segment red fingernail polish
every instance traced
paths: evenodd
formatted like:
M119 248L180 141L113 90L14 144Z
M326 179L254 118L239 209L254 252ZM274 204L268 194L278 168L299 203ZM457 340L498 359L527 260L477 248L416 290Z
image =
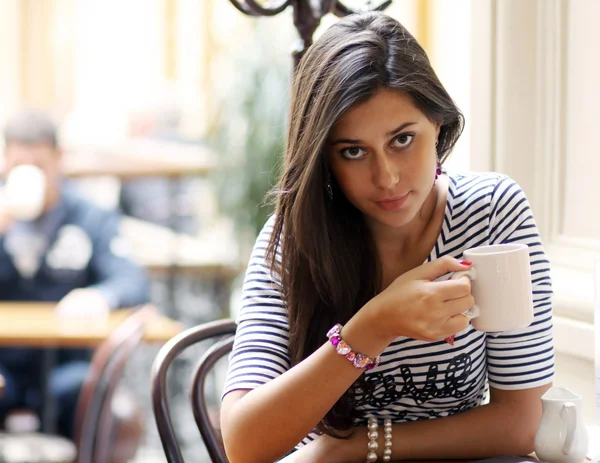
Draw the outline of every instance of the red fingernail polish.
M462 265L468 266L472 265L472 262L470 261L465 260L461 260L458 262Z
M452 346L454 345L455 335L452 335L452 336L445 338L445 341L451 345Z

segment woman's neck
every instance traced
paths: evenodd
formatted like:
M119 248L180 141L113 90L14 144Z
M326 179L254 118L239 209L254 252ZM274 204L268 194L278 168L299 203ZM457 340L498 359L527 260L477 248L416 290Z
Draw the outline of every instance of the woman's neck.
M376 247L382 253L387 256L390 251L393 255L404 254L406 250L413 249L416 243L420 242L424 234L432 225L436 216L435 212L440 204L440 198L445 195L442 194L447 186L446 176L440 178L433 187L416 216L411 221L401 228L394 228L375 224L370 227Z
M448 178L441 175L438 181L425 201L422 207L413 220L401 229L382 228L372 231L382 274L383 289L396 278L402 274L422 264L426 261L439 235L442 224L447 198Z

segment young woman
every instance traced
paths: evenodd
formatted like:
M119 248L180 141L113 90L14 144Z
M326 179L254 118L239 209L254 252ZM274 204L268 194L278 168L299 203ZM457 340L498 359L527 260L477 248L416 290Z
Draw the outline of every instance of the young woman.
M401 24L386 15L375 13L348 17L333 25L308 51L295 75L285 165L278 189L276 212L259 236L247 271L241 312L224 395L221 422L226 451L232 462L273 462L291 452L285 461L352 462L415 459L467 459L530 453L541 415L540 397L551 384L554 369L549 267L527 199L515 181L498 174L447 174L441 167L464 128L462 115L437 78L422 48ZM447 273L470 268L471 263L459 260L464 250L480 245L520 241L529 245L536 319L527 329L493 334L476 331L463 313L474 305L468 279L447 280Z

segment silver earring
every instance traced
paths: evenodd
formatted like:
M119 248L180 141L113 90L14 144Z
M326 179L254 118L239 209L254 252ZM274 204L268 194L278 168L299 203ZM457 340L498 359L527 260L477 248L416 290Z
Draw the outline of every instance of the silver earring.
M331 180L331 175L328 169L327 174L327 178L325 187L329 200L332 201L333 199L333 190Z

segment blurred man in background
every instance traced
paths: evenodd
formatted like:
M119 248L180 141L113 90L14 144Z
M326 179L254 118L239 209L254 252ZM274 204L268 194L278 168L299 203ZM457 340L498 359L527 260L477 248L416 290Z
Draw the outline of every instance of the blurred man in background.
M128 257L126 244L119 234L120 217L115 213L101 208L83 199L63 181L61 170L62 153L57 138L57 129L51 119L42 113L27 111L16 115L7 124L4 131L4 172L6 183L0 190L0 300L57 302L56 314L69 318L82 317L89 320L104 320L110 310L120 307L130 307L147 302L149 295L148 283L144 272ZM0 401L0 420L12 410L21 408L39 410L42 398L39 374L41 370L42 351L38 349L2 348L0 352L0 373L6 382L4 394ZM56 404L58 433L67 437L73 437L73 421L78 395L88 369L91 353L87 350L61 350L57 354L57 364L49 379L49 391ZM23 200L39 186L42 192L40 207L32 207ZM35 182L42 182L42 188Z

